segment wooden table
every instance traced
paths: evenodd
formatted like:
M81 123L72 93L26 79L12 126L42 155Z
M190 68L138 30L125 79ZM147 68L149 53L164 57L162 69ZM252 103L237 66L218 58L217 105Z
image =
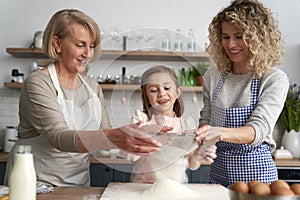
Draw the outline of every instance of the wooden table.
M105 189L104 187L55 187L53 192L45 194L38 194L36 199L39 200L98 200L101 196L103 193Z

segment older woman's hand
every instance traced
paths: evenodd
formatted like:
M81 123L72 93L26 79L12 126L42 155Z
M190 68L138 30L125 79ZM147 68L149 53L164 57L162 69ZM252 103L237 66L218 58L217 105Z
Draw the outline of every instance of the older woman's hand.
M109 137L110 141L120 148L126 151L137 154L144 153L148 153L159 150L161 146L161 144L153 139L151 135L156 133L159 132L165 132L173 129L170 127L154 125L148 125L140 127L139 124L129 124L131 125L126 125L120 128L115 129L114 133L109 135Z
M173 129L170 127L154 125L141 126L137 123L123 126L119 128L94 131L78 131L78 146L82 152L93 152L99 150L105 150L117 148L134 154L149 153L154 151L158 151L162 145L151 137L158 132L165 132Z

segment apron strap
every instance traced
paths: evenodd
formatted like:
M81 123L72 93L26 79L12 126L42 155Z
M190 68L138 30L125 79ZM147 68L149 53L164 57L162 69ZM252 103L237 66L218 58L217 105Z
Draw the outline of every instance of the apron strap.
M55 67L54 63L50 63L48 66L48 70L50 75L50 77L54 85L56 90L57 90L58 99L61 100L63 100L63 93L59 84L58 78L57 75L55 68Z
M222 87L226 77L227 77L227 76L229 72L230 71L225 71L221 77L221 78L218 83L213 94L212 102L213 106L215 103L220 90L221 90Z
M78 75L80 79L86 87L91 95L94 97L98 97L97 96L95 92L84 79L78 72Z
M254 78L256 79L253 79L252 83L251 90L250 105L253 107L255 107L257 103L258 99L259 88L260 86L260 80L262 79L258 78Z

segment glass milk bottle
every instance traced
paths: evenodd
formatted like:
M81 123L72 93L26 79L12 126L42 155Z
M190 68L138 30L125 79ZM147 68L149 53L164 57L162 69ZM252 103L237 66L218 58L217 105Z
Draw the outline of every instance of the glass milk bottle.
M9 182L9 200L35 200L36 198L36 175L34 166L33 155L31 152L31 146L25 145L20 145L16 146L16 152L14 156L14 163L10 177Z

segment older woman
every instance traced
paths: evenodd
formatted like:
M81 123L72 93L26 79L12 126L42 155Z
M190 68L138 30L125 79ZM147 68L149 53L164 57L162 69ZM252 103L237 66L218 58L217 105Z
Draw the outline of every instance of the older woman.
M118 147L130 152L143 153L159 150L159 145L150 138L143 138L137 124L125 126L121 128L112 129L109 120L104 104L102 91L96 81L82 75L88 63L95 60L100 52L100 30L95 21L84 13L77 10L68 9L59 11L52 16L44 32L43 45L43 52L55 61L42 70L30 74L24 84L20 97L19 113L20 121L18 129L20 138L17 144L31 145L33 151L37 180L57 186L89 186L90 182L89 167L89 155L85 152L114 148ZM6 183L12 166L13 150L7 166Z

